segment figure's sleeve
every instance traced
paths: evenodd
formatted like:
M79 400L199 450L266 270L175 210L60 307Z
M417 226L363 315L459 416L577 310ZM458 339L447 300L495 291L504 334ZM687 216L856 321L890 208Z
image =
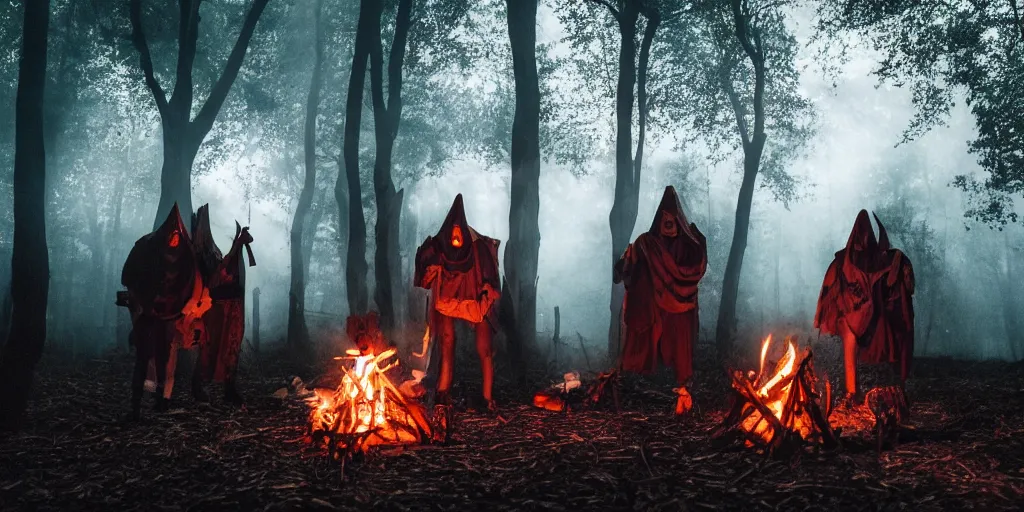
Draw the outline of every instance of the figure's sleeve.
M836 295L838 292L838 276L840 259L836 258L829 266L824 277L817 305L814 321L814 327L820 329L828 334L838 334L837 322L840 315L838 301Z
M438 256L436 250L432 237L428 237L417 250L415 257L415 264L414 285L418 287L427 289L431 288L433 279L436 277L436 272L429 272L429 268L439 264Z
M637 261L637 250L633 244L629 244L624 252L616 263L613 268L613 282L616 284L623 283L628 287L631 283L630 278Z

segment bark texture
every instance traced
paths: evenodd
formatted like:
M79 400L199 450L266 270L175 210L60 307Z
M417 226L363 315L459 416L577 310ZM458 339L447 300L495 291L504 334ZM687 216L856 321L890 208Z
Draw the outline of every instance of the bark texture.
M0 429L19 428L23 423L35 367L41 357L46 337L46 313L49 283L49 262L46 242L45 209L45 163L43 113L43 100L47 63L47 36L49 28L50 0L25 0L23 34L16 103L14 183L14 225L11 290L12 311L9 336L0 355Z

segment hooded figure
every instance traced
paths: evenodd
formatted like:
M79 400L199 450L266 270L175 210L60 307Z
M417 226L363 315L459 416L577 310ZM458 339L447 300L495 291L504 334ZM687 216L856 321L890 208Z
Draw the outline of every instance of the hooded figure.
M707 256L706 239L694 224L688 222L674 188L667 186L650 229L629 246L614 267L613 280L625 284L626 291L622 314L624 341L620 366L626 371L649 373L657 368L659 358L674 368L678 386L677 392L676 414L681 414L692 408L692 400L685 386L692 375L693 348L698 332L698 284L706 272Z
M827 335L839 335L843 339L847 398L857 395L856 374L856 358L865 363L895 363L900 373L901 384L907 379L913 354L914 318L912 299L914 291L914 276L911 262L902 251L891 247L885 228L875 215L879 230L879 239L875 237L868 214L865 210L860 210L845 248L837 252L825 275L817 307L814 325Z
M149 361L154 360L154 390L157 394L156 410L166 410L173 382L173 375L168 374L168 367L174 368L170 360L178 348L190 348L199 341L202 331L199 319L209 306L192 248L192 243L175 204L164 223L155 231L140 238L130 252L122 270L122 283L127 289L127 301L121 304L130 308L133 321L133 330L129 340L135 347L137 356L132 381L132 416L138 418Z
M454 319L459 319L470 323L475 329L477 351L481 361L483 377L482 396L489 408L493 408L492 390L493 376L491 338L491 321L486 317L494 315L492 306L500 297L500 283L497 252L500 241L479 234L467 224L461 193L456 198L438 233L426 239L416 252L414 282L416 286L431 290L431 296L428 322L430 331L439 335L441 343L440 373L437 385L439 403L446 404L452 379L455 351Z
M225 398L230 403L241 404L243 400L237 389L235 378L245 327L245 266L241 257L242 247L247 251L250 266L254 266L255 262L249 244L254 240L246 228L242 228L236 223L236 236L227 255L222 254L213 239L210 223L208 204L200 207L193 219L193 242L199 268L209 289L212 306L203 319L206 326L208 342L203 345L193 376L192 389L194 397L200 401L207 401L208 397L203 384L209 381L224 382Z

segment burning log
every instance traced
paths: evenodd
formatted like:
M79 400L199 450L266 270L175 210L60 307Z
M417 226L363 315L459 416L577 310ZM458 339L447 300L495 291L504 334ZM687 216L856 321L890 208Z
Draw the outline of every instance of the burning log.
M359 451L364 452L374 446L389 446L424 442L432 437L430 424L427 420L424 407L403 394L387 377L386 372L398 365L397 361L387 362L397 352L392 348L377 355L371 354L362 355L358 349L347 350L346 356L334 359L353 361L352 368L342 367L344 374L341 382L336 390L317 388L308 402L313 408L310 415L309 433L314 439L321 438L326 442L333 458L338 458L343 454L347 457Z
M738 434L749 448L755 446L774 452L787 443L806 442L830 448L837 446L838 441L827 420L830 390L826 382L824 401L816 390L817 380L813 372L812 355L808 348L798 358L795 340L786 338L787 349L771 374L765 372L765 360L772 340L770 334L762 344L760 370L756 375L752 372L733 371L731 377L735 398L733 407L714 436L721 437L728 433Z
M567 412L574 407L590 408L595 406L611 391L615 408L619 409L618 391L619 379L619 374L616 370L600 373L584 392L578 371L570 372L563 376L564 381L536 393L533 398L533 406L556 412Z

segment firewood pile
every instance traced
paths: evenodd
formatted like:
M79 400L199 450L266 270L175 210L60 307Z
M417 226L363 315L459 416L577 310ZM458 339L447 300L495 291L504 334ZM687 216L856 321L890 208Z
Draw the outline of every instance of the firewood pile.
M322 439L326 444L333 459L347 460L357 451L365 451L374 446L390 446L422 443L432 438L432 427L426 416L423 406L410 397L406 397L388 378L387 373L399 363L388 361L396 355L395 349L389 349L379 354L362 354L355 349L348 351L347 356L334 359L344 361L352 361L352 368L342 364L343 378L336 389L314 388L315 395L307 400L311 408L309 423L309 434L315 439Z
M770 373L765 372L765 359L771 344L771 335L762 343L761 364L759 373L731 371L731 386L734 394L733 405L714 436L719 439L730 435L740 437L747 446L763 448L769 453L807 443L829 449L837 448L838 440L828 421L831 398L830 387L826 381L823 394L818 391L818 380L814 373L810 348L797 355L796 340L788 337L785 341L786 351Z

